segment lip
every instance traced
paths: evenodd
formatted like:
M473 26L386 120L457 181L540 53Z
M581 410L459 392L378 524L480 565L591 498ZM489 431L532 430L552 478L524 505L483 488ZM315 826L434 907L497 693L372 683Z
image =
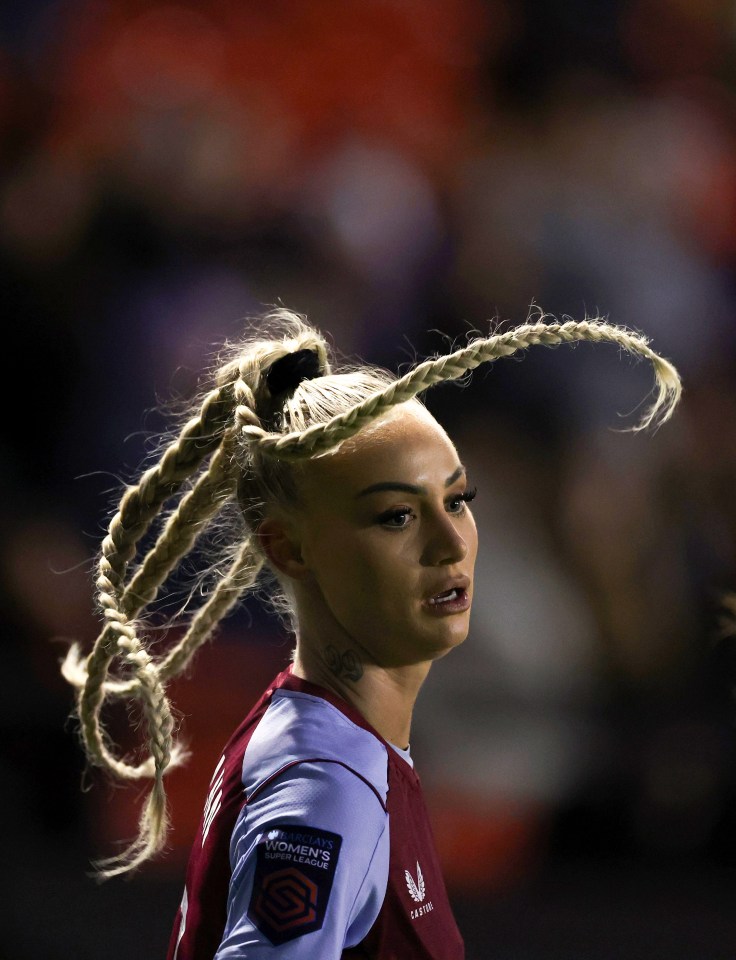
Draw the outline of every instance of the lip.
M457 589L458 591L467 592L470 585L470 578L466 576L458 576L454 577L449 577L442 581L435 583L430 590L425 593L423 602L427 603L432 599L443 593L447 592L453 589Z
M422 604L424 610L434 616L441 617L463 612L469 609L471 602L468 592L470 585L470 579L465 576L448 579L440 584L436 584L429 593L425 595ZM431 600L441 594L454 589L458 592L455 599L434 605Z

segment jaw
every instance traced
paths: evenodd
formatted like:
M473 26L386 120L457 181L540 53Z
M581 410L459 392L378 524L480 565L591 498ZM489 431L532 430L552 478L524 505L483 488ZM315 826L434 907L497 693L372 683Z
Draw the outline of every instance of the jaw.
M375 610L375 616L365 615L354 630L345 624L337 613L314 577L294 584L295 601L300 646L311 649L320 658L328 645L341 652L352 651L359 657L365 669L373 668L393 670L405 668L415 668L441 658L464 641L469 633L470 609L441 616L434 615L426 609L422 600L416 600L397 618L397 608L403 605L398 598L386 603L382 610ZM472 586L467 591L471 600Z

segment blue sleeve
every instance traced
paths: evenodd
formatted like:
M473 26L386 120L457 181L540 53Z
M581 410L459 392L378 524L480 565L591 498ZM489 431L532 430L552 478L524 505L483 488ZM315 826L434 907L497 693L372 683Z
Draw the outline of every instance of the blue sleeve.
M255 960L277 956L286 960L338 960L344 948L358 944L367 934L380 911L387 884L389 860L389 830L387 813L372 788L354 773L337 762L311 761L293 765L245 806L235 825L231 845L231 875L226 926L215 960Z

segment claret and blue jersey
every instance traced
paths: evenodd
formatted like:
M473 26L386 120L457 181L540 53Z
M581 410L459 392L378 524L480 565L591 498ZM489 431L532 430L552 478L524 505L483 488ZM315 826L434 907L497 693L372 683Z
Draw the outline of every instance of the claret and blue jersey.
M228 742L214 770L198 832L192 847L182 902L173 927L167 960L256 960L278 956L287 960L347 960L353 958L392 960L462 960L465 951L447 897L421 787L408 753L392 748L351 706L324 689L292 676L290 668L277 677Z

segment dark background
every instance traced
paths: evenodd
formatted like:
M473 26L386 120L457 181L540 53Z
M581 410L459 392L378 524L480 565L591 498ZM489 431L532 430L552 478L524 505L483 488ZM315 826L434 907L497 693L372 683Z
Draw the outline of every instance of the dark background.
M681 370L685 394L673 420L655 434L627 434L651 388L651 371L608 345L542 350L480 370L467 387L439 386L426 400L450 429L479 486L476 513L482 540L471 636L463 649L435 667L418 706L412 747L435 817L438 844L470 960L726 959L736 953L736 651L723 610L736 579L736 7L718 0L493 0L374 0L175 3L35 1L0 9L0 279L3 307L2 547L3 659L0 753L3 878L0 955L14 960L162 958L181 890L186 853L220 744L265 682L288 660L288 642L256 603L231 618L172 693L194 758L169 778L174 824L169 853L130 878L96 884L89 865L133 833L141 795L86 770L59 661L70 637L88 646L94 641L93 561L121 481L133 478L162 399L187 394L214 346L242 332L244 318L277 303L307 314L347 354L399 369L475 332L524 322L533 303L557 317L600 315L641 332Z

